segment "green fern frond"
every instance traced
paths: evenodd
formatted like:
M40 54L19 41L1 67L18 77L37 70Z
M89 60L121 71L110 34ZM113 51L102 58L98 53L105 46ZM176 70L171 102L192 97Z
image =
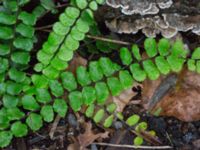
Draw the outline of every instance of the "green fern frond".
M67 7L65 11L59 16L59 21L53 24L53 30L49 35L48 40L43 44L42 49L38 51L37 58L39 62L40 63L35 66L35 70L38 72L42 71L42 72L46 77L50 79L54 79L58 78L61 71L65 70L68 66L67 62L71 60L73 57L73 51L77 50L79 47L79 42L85 38L85 34L89 31L90 25L94 22L93 17L93 13L97 8L98 4L97 3L101 4L100 2L93 0L83 0L79 1L76 1L74 5L74 6ZM38 70L38 65L40 66Z

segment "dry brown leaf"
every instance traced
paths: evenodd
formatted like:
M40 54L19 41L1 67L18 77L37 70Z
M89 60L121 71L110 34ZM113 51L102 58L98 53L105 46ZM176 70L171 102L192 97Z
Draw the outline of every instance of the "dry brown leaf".
M133 97L138 93L135 93L132 89L132 88L125 90L118 96L110 96L108 101L113 101L117 106L117 111L119 112L123 112L123 110L129 103L132 97ZM134 86L137 86L135 83Z
M104 103L105 106L114 102L115 103L117 107L116 111L119 112L123 112L124 108L129 104L132 103L130 104L135 104L130 102L131 100L137 93L132 90L132 87L140 85L141 87L141 85L137 83L133 83L135 84L130 88L126 90L123 91L120 95L116 96L114 96L110 95L106 101L105 105ZM88 107L82 107L84 108L80 111L83 113L86 111L84 110ZM102 107L97 105L96 110L96 112L99 108L103 108ZM107 112L104 117L105 118L109 117L108 116ZM139 104L138 102L140 102L141 101L137 101L137 102L137 104Z
M109 131L108 133L107 131L103 133L96 133L98 134L93 133L92 129L92 125L89 121L89 123L86 123L85 126L85 131L84 133L79 135L78 137L78 141L80 146L80 150L85 150L87 146L93 143L96 139L100 138L105 139L103 138L108 138Z
M69 70L74 73L75 73L78 66L86 66L87 64L87 60L76 53L75 54L72 60L69 65L68 70Z
M195 148L200 149L200 139L198 139L192 142L195 147Z
M158 107L162 109L162 111L161 115L166 116L172 116L186 122L200 120L200 78L198 74L188 71L186 71L183 76L181 82L173 88L170 89L156 105L154 109L155 111ZM163 80L163 78L158 79L160 80L152 81L145 81L143 85L143 102L150 100L151 100L153 95Z
M79 150L79 146L78 143L72 143L74 144L69 144L67 148L67 150Z
M115 102L117 105L117 110L118 112L122 112L124 108L130 101L132 97L136 95L136 93L132 91L132 87L129 89L125 90L118 96L110 96L107 101L108 103L111 102ZM83 66L87 66L88 61L84 58L77 54L75 54L73 59L70 63L68 69L69 70L73 72L74 73L76 72L76 68L81 65ZM133 87L134 86L140 85L138 83L134 83Z

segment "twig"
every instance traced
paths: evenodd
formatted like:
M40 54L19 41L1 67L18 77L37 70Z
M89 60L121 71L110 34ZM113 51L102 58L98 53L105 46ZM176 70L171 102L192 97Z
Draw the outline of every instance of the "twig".
M99 40L107 42L119 44L126 45L131 45L131 43L118 40L110 39L102 37L95 36L89 35L86 36L91 39Z
M70 4L67 3L65 4L59 5L53 8L56 9L68 6ZM43 16L44 16L50 12L51 12L51 10L47 10L39 19L43 18Z
M167 139L168 139L171 145L173 145L172 141L167 131L166 133Z
M37 136L33 138L32 137L29 141L28 139L28 143L29 145L33 145L47 138L47 136ZM36 135L37 135L37 134L36 133Z
M49 33L53 31L52 30L44 29L42 30L41 31Z
M36 27L35 30L41 30L45 29L52 28L53 24L44 26L38 27Z
M92 144L104 146L114 147L125 148L141 149L152 149L150 150L155 149L172 149L172 147L170 146L138 146L130 145L122 144L118 144L104 143L92 143Z
M148 142L154 145L162 145L162 143L158 138L156 135L155 137L151 135L147 132L142 130L138 132L136 132L136 131L132 129L131 132L138 136L142 137L143 138Z
M91 39L103 41L112 43L124 45L129 45L127 46L131 45L131 43L123 41L112 39L107 38L103 37L88 35L86 35L87 37ZM38 27L36 27L36 30L40 30L45 32L49 32L51 31L47 29L50 28L54 25L52 24L53 25L49 25Z
M54 134L56 130L58 124L61 118L61 117L57 115L52 125L52 127L49 133L50 139L53 139L54 138Z
M55 7L56 8L60 8L65 7L69 5L68 3L64 3L66 4L62 4Z

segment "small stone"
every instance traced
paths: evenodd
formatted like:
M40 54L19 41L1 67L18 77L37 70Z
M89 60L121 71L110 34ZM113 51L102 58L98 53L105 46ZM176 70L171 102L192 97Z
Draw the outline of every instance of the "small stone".
M68 123L72 126L76 128L78 125L77 119L76 118L73 114L69 114L67 118L68 119Z
M190 132L186 134L183 136L183 139L187 144L191 142L194 138L192 133Z
M97 146L95 145L97 144L92 144L91 146L91 150L98 150Z
M121 122L120 121L117 121L115 122L114 123L115 130L116 128L117 130L122 128L123 126Z

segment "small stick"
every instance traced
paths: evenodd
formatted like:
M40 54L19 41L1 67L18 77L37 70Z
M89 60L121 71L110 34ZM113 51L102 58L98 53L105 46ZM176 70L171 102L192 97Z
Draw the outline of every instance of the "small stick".
M61 118L59 115L57 115L52 125L52 127L49 133L50 139L53 139L54 138L54 134L56 130L58 124Z
M118 144L104 143L92 143L92 144L104 146L114 147L125 148L141 149L152 149L150 150L155 149L172 149L172 147L170 146L138 146L130 145L122 144Z
M103 41L113 43L124 45L129 45L127 46L131 45L131 43L123 41L113 39L109 39L104 37L94 36L90 35L86 35L87 37L91 39ZM50 25L43 26L39 27L36 27L36 30L40 30L46 32L50 32L52 31L46 29L52 28L53 24Z
M128 46L132 44L131 43L123 41L112 39L107 38L103 37L88 35L86 35L87 37L91 39L103 41L117 44L126 45ZM50 25L43 26L39 27L36 27L36 30L40 30L46 32L50 32L52 31L47 29L52 28L53 24ZM140 38L139 40L141 40Z
M38 137L38 134L36 134L37 136L29 140L28 141L28 145L33 145L45 139L46 139L46 137L39 135Z
M131 45L131 43L118 40L110 39L102 37L95 36L89 35L86 36L91 39L99 40L107 42L119 44L124 45Z
M56 9L68 6L70 4L67 3L65 4L59 5L53 8L55 8ZM43 19L43 15L44 17L47 13L51 12L51 10L47 10L39 19L39 21L42 17Z
M35 30L40 30L52 28L53 24L48 25L39 27L36 27Z

